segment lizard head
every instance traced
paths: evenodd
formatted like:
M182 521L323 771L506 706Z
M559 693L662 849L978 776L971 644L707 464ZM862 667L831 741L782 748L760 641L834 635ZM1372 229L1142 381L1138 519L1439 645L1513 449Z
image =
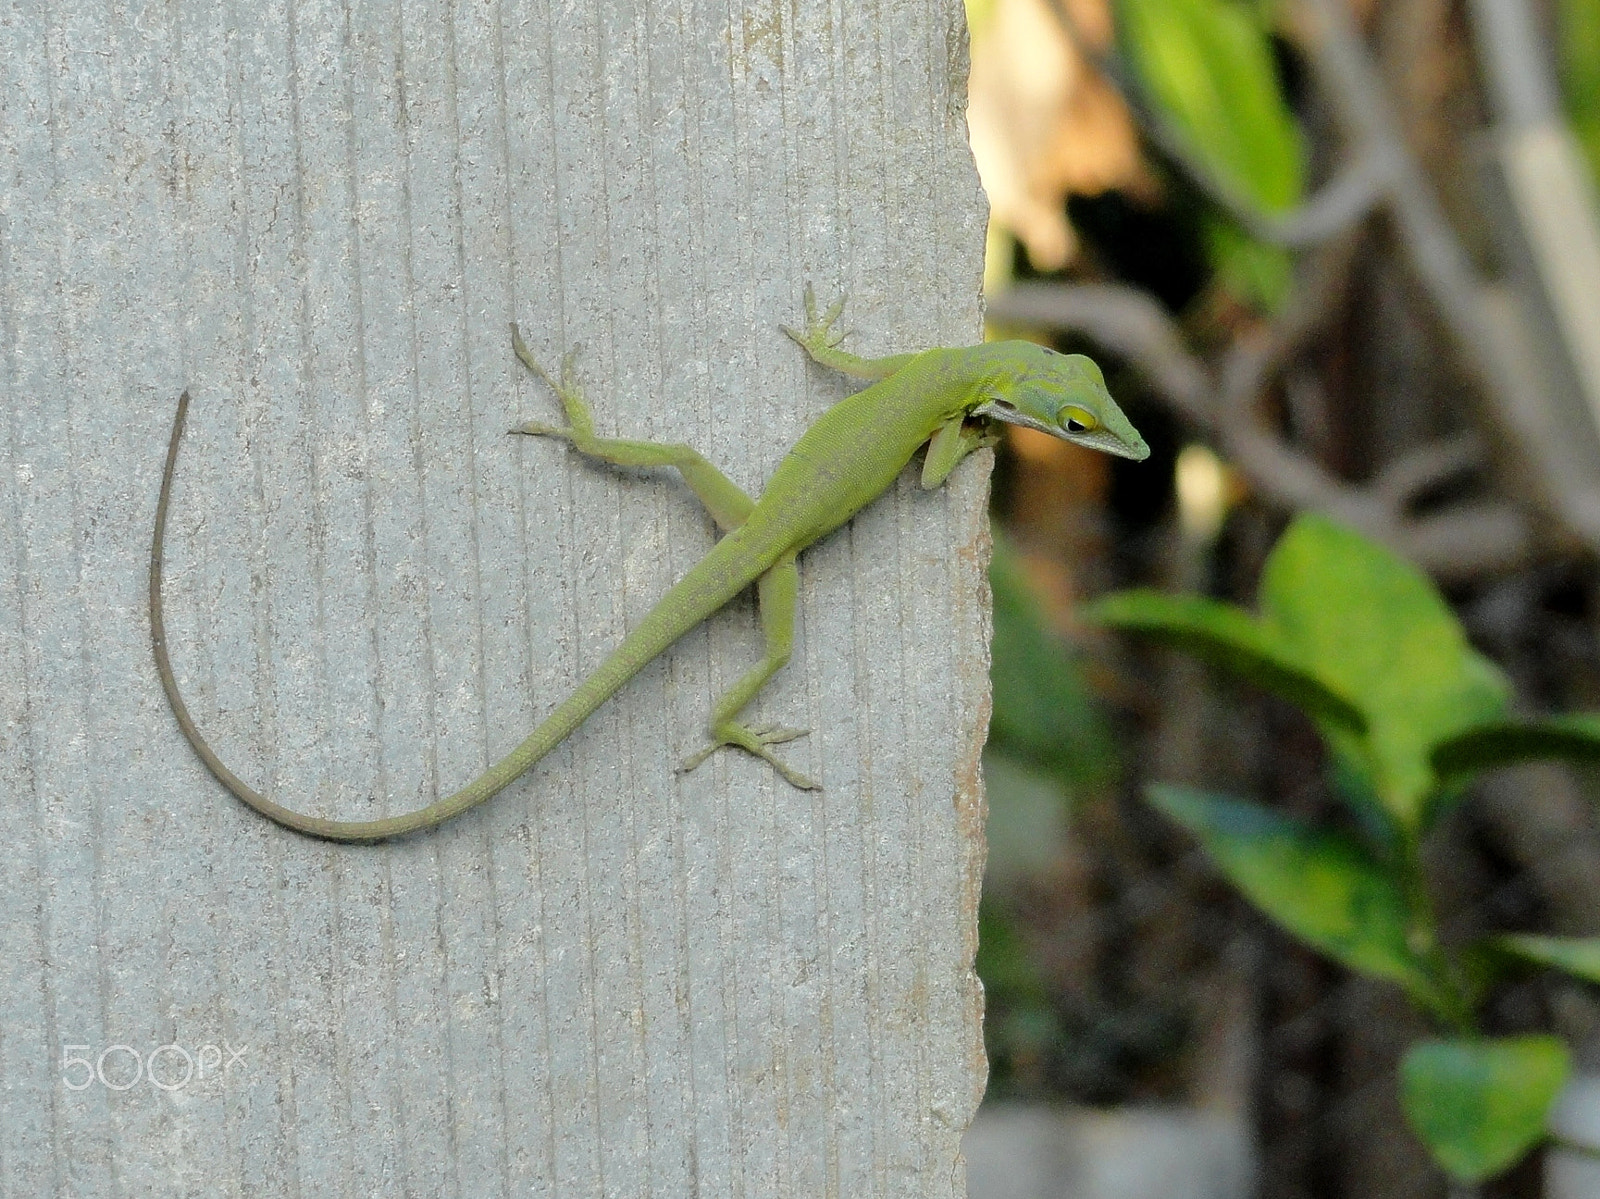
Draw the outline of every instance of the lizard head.
M1136 461L1148 458L1151 449L1111 397L1099 366L1082 354L1062 354L1028 342L990 343L1002 353L1007 368L973 413L1037 430L1066 441Z

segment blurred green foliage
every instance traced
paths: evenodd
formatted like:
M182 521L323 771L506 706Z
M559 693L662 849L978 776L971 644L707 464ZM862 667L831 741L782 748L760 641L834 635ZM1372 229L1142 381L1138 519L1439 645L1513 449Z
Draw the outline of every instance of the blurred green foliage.
M1484 1037L1476 1017L1490 986L1511 970L1541 965L1590 982L1600 981L1600 939L1489 935L1455 949L1441 943L1421 859L1421 842L1472 773L1534 758L1593 760L1600 755L1600 716L1579 714L1525 722L1509 716L1510 688L1498 670L1471 647L1455 617L1429 580L1409 564L1360 535L1320 516L1302 515L1286 531L1265 563L1257 615L1210 600L1137 591L1110 596L1092 609L1091 617L1184 649L1304 707L1334 750L1338 788L1351 807L1359 835L1323 830L1247 801L1167 785L1148 788L1150 802L1197 837L1220 872L1268 917L1299 939L1358 972L1397 983L1452 1038L1415 1045L1402 1064L1402 1101L1412 1126L1447 1173L1471 1183L1506 1169L1544 1137L1548 1114L1568 1070L1566 1049L1551 1037Z
M1562 81L1569 119L1597 178L1600 182L1600 0L1561 0L1559 11L1559 47Z
M1305 152L1300 132L1281 88L1262 5L1231 0L1115 0L1119 50L1130 65L1145 96L1196 157L1222 185L1263 212L1276 213L1295 207L1302 199L1305 185ZM1205 224L1208 250L1223 286L1244 301L1272 311L1286 298L1292 261L1285 250L1258 242L1222 215L1212 215Z
M1401 1066L1400 1099L1412 1127L1451 1177L1475 1183L1510 1167L1544 1138L1549 1110L1569 1071L1568 1050L1553 1036L1484 1036L1478 1016L1492 986L1516 970L1550 969L1600 985L1600 939L1497 934L1455 948L1441 943L1421 856L1422 843L1476 773L1532 758L1600 761L1600 714L1575 714L1530 721L1512 717L1510 685L1474 648L1429 579L1387 551L1335 523L1310 515L1292 524L1267 563L1257 613L1201 597L1130 592L1107 598L1094 611L1104 623L1163 640L1304 709L1330 745L1332 778L1352 817L1349 829L1326 829L1242 799L1171 786L1150 787L1151 804L1195 836L1222 874L1274 922L1347 968L1398 984L1446 1035L1412 1045ZM1217 184L1240 203L1269 214L1289 211L1305 199L1307 154L1273 54L1271 0L1113 0L1119 51L1143 100ZM1114 758L1072 655L1053 635L1002 546L995 562L994 723L988 760L996 865L1038 869L1057 851L1072 796L1109 778ZM1138 1050L1138 1036L1065 1004L1028 951L1022 924L1008 917L1003 893L985 893L978 967L990 995L989 1047L1001 1090L1028 1065L1079 1056L1104 1073ZM1203 217L1203 238L1215 284L1246 304L1271 312L1287 297L1292 260L1214 208ZM1600 180L1600 0L1557 0L1560 68L1569 119ZM1121 1047L1095 1058L1090 1042ZM969 0L977 21L991 0Z
M970 37L980 37L994 14L995 0L965 0L964 7Z
M1396 835L1413 836L1435 815L1430 806L1450 794L1435 771L1433 753L1456 744L1457 735L1471 730L1476 737L1502 737L1510 690L1497 668L1471 647L1454 615L1428 579L1410 565L1355 532L1319 516L1301 516L1283 536L1266 563L1260 589L1260 615L1203 599L1134 591L1106 598L1092 613L1107 624L1133 630L1195 652L1306 709L1339 756L1348 795L1362 807L1365 795L1375 795Z
M1401 1099L1408 1118L1451 1176L1468 1184L1483 1181L1515 1164L1543 1135L1548 1113L1570 1073L1570 1054L1555 1037L1532 1035L1494 1039L1426 1040L1411 1047L1401 1063Z
M1588 982L1600 984L1600 939L1586 939L1517 934L1496 938L1493 943L1496 949L1536 965L1555 968Z
M1432 986L1428 963L1413 950L1409 939L1411 916L1405 892L1381 861L1355 838L1314 828L1262 806L1176 786L1152 785L1147 794L1156 808L1194 834L1226 876L1254 903L1300 939L1355 970L1398 983L1426 999Z
M1071 991L1056 984L1041 963L1035 921L1028 919L1029 895L1050 882L1066 854L1069 817L1075 800L1112 780L1116 766L1111 737L1091 695L1077 651L1055 631L1016 554L1004 540L997 537L990 573L994 599L992 655L993 715L984 761L989 810L987 829L989 863L980 911L977 969L986 991L985 1039L991 1066L990 1094L1069 1095L1084 1101L1109 1102L1126 1097L1126 1079L1171 1053L1180 1041L1181 1026L1170 1014Z
M1110 739L1085 685L1074 651L1051 626L1010 545L997 535L989 572L993 598L993 625L991 679L994 697L989 744L991 750L1017 759L1058 779L1067 789L1104 783L1115 768Z

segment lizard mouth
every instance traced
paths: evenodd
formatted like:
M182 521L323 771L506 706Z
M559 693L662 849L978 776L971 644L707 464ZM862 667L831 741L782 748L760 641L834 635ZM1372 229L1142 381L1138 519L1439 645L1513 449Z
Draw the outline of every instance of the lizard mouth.
M1149 456L1149 449L1141 439L1132 445L1104 427L1090 431L1075 432L1040 420L1024 413L1005 400L995 398L986 401L974 409L974 414L1039 431L1056 438L1130 460L1141 461Z
M995 397L986 401L974 409L974 414L1033 429L1058 438L1063 437L1063 431L1044 422L1023 413L1009 402Z

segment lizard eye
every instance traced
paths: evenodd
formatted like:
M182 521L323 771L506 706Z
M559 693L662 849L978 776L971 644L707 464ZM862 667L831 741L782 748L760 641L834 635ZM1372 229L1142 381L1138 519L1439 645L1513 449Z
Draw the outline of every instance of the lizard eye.
M1068 406L1060 412L1060 423L1068 433L1079 434L1095 431L1100 422L1094 415L1082 407Z

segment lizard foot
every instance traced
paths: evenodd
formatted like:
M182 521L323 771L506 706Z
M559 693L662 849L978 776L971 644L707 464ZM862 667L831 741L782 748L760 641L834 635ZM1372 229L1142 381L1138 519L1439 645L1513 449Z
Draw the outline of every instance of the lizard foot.
M730 722L713 731L713 742L678 766L678 773L686 773L695 769L719 749L728 746L740 748L766 761L791 785L801 790L819 790L820 783L793 769L774 755L768 747L788 742L807 735L809 730L784 727L772 723L746 726Z
M537 361L522 339L517 325L514 321L510 326L515 354L523 364L543 379L561 402L570 423L568 427L549 426L538 422L530 422L508 431L513 434L545 435L565 438L581 446L594 440L594 424L591 412L577 382L575 369L576 351L570 351L563 356L559 382Z
M805 322L803 331L798 331L788 326L780 326L783 332L814 356L836 348L846 336L847 330L836 330L834 326L842 312L847 297L842 296L822 313L818 313L813 289L808 282L804 295Z

